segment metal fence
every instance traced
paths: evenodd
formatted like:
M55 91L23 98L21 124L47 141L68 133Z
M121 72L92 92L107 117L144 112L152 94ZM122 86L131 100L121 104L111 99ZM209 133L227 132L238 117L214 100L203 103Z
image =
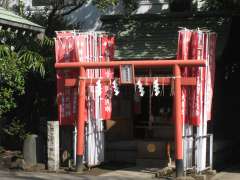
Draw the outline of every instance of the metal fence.
M196 172L196 173L200 173L205 170L210 169L212 169L213 161L213 134L208 134L204 136L196 136L192 135L188 136L183 136L184 162L184 171L186 172L190 170ZM202 161L201 160L202 156L201 155L202 152L206 152L206 156L204 156L202 157L206 157L206 160ZM204 148L206 147L206 150L203 151L203 147ZM205 147L204 145L205 143L206 145Z

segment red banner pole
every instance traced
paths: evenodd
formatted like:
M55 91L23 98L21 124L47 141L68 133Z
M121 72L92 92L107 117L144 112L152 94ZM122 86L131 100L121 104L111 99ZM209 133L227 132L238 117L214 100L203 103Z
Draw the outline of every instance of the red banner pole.
M86 76L85 72L85 68L84 67L80 67L79 72L80 77L79 78L78 103L78 111L77 130L77 147L76 166L76 171L79 172L83 170L83 166L82 164L83 160L84 148L84 137L85 119L85 101L86 97L85 93L86 89L86 85L85 78L82 78Z
M180 66L175 64L174 69L175 82L174 84L175 90L174 103L175 109L174 107L175 113L174 112L175 120L175 149L176 147L175 154L176 174L177 177L180 177L184 175L183 162L183 143L182 134L183 124L181 114L181 73Z

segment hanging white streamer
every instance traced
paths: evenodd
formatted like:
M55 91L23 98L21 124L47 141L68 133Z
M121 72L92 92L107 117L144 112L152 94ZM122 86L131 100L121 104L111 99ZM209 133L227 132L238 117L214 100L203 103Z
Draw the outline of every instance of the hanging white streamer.
M160 89L159 84L157 78L155 81L154 79L153 85L154 95L157 96L160 94Z
M140 94L140 96L144 96L145 93L144 88L140 80L138 80L137 84Z
M115 79L112 83L114 92L115 97L116 96L120 93L117 81Z
M99 79L96 83L96 96L99 97L101 96L102 92L101 86L101 82Z

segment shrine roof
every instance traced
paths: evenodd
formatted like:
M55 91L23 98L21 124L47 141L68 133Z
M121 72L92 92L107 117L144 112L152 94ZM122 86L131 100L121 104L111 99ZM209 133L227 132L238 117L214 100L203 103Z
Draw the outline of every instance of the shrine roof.
M178 31L182 28L197 29L195 28L206 29L217 33L217 57L221 56L226 45L227 39L229 34L231 22L231 16L224 14L208 14L204 13L192 14L174 14L170 13L168 14L143 14L133 15L129 17L118 15L112 15L104 16L101 18L103 25L102 30L112 33L116 36L116 42L115 59L172 59L176 57L177 47Z
M4 25L5 26L6 26L28 30L42 33L43 32L45 31L45 28L24 18L20 16L19 16L14 13L10 11L5 9L5 8L0 7L0 26Z

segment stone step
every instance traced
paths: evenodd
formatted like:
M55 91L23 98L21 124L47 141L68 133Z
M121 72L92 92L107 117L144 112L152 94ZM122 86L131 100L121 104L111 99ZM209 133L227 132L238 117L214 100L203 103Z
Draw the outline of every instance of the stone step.
M141 167L156 168L163 168L168 166L168 161L166 160L154 159L156 158L152 159L154 158L145 159L147 158L142 159L144 158L137 158L136 161L136 166Z
M166 151L166 145L168 141L160 141L140 140L135 140L131 141L106 142L106 150L105 157L106 161L118 162L122 162L135 163L137 158L138 159L152 159L163 160L167 160L168 158ZM171 151L173 151L172 145L172 141L171 144Z

